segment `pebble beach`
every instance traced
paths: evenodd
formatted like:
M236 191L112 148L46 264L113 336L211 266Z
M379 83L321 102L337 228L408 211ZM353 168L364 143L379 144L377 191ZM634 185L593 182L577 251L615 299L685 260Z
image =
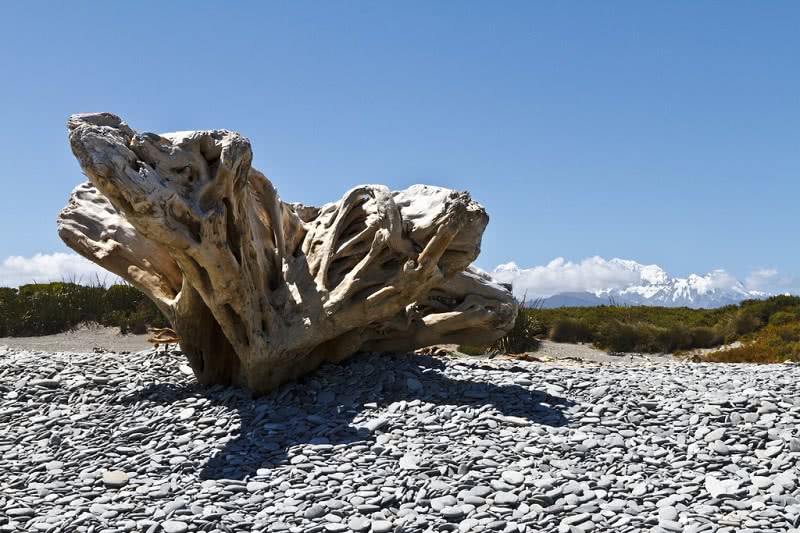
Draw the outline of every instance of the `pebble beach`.
M796 531L800 523L800 384L800 365L723 365L674 362L531 362L502 359L439 358L421 355L361 354L340 365L328 365L259 399L240 389L197 385L181 353L146 350L134 353L70 353L0 348L0 531L163 532L475 532L761 532Z

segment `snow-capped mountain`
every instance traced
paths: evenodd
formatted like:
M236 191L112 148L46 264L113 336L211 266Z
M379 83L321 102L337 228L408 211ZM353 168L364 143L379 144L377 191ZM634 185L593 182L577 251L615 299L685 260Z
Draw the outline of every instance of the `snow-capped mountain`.
M586 306L614 303L618 305L646 305L676 307L711 308L737 303L746 299L768 297L766 293L750 290L724 270L716 270L704 275L692 274L685 278L670 277L659 265L644 265L632 260L614 259L607 261L597 256L578 263L558 259L545 266L522 270L514 262L500 265L492 272L492 276L504 283L511 283L518 298L536 299L543 298L543 307Z

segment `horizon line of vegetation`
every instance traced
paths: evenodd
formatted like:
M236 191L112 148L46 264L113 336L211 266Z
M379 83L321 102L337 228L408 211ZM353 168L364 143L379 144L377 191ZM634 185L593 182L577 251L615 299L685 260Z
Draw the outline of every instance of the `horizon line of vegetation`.
M800 361L800 296L777 295L764 299L751 299L718 308L702 309L683 307L633 306L607 305L579 307L541 308L541 300L528 305L522 304L514 327L507 337L491 347L461 346L463 352L471 354L488 351L496 353L535 352L540 341L546 339L556 342L589 344L611 353L679 354L696 350L720 348L693 359L699 361L773 363L788 361ZM507 351L507 347L513 347L519 351ZM739 346L727 346L738 341Z
M738 304L711 309L609 305L544 309L541 305L521 306L513 328L507 335L491 346L461 347L465 353L478 355L485 353L516 354L536 351L544 338L557 342L586 343L612 353L678 353L704 349L726 347L703 356L699 360L714 362L751 362L770 363L800 360L800 296L778 295L765 299L746 300ZM0 337L40 336L70 331L85 322L120 328L121 333L145 333L148 327L168 327L168 322L152 301L136 288L126 283L117 283L107 286L98 278L88 285L73 281L26 284L16 288L0 287ZM741 344L731 349L725 346L737 341Z
M0 287L0 337L42 336L69 331L84 323L95 323L111 327L118 327L122 333L145 333L148 327L168 327L168 322L155 305L143 292L126 283L115 283L107 286L98 278L87 284L71 281L26 284L16 288Z

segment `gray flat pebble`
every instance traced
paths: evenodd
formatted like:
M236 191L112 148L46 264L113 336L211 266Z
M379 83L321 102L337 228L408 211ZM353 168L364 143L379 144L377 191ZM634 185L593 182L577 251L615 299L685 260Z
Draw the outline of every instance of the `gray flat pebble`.
M504 491L498 491L494 496L494 502L499 505L512 505L517 503L518 497L514 494L510 492Z
M511 485L521 485L524 481L524 474L518 471L504 471L502 474L502 480L507 483Z
M676 508L672 506L667 506L659 509L658 516L659 514L659 520L663 520L676 521L678 517L678 512Z
M128 484L129 478L128 474L126 472L118 470L111 471L107 471L103 473L102 480L105 486L112 488L120 488Z
M379 520L372 522L371 529L372 533L387 533L392 531L393 527L392 523L388 521L384 520Z
M165 533L185 533L188 529L188 525L186 522L174 520L167 520L162 523L161 526L164 532Z
M350 519L347 523L348 527L352 530L358 532L367 530L371 527L371 523L369 519L363 516L355 516Z

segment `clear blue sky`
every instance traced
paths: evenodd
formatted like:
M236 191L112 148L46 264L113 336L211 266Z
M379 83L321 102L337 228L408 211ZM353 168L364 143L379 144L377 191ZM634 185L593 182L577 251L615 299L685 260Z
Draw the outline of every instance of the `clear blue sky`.
M67 251L56 235L54 218L82 176L67 144L64 121L74 111L113 111L143 131L229 128L249 136L255 149L255 165L271 178L285 200L316 204L338 199L347 188L363 182L381 182L398 189L419 181L470 190L492 215L479 265L487 268L512 259L523 266L542 264L560 255L576 261L592 254L658 264L677 276L722 267L741 278L758 266L800 275L800 2L705 1L661 2L235 2L25 2L4 3L0 22L1 109L0 148L3 193L0 197L0 257Z

